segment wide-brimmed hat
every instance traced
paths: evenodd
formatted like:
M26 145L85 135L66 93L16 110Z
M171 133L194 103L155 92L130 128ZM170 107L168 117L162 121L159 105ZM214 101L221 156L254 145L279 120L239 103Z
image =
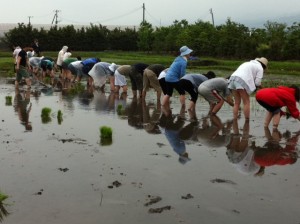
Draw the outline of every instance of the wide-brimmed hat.
M255 60L259 61L260 62L266 66L266 68L268 64L268 60L264 57L260 57L262 58L256 58Z
M117 68L117 65L114 63L113 63L109 66L109 70L114 73Z
M190 54L193 50L188 48L187 46L182 46L180 49L180 56L184 56Z

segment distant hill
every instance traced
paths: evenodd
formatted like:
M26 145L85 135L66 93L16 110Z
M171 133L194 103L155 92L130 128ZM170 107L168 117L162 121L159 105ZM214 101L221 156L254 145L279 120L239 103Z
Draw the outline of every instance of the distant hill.
M239 23L246 25L244 26L246 26L250 28L264 28L264 24L268 21L280 23L284 23L288 25L286 26L291 26L294 22L299 23L300 23L300 13L299 15L295 15L278 17L271 17L267 19L260 19L244 20Z

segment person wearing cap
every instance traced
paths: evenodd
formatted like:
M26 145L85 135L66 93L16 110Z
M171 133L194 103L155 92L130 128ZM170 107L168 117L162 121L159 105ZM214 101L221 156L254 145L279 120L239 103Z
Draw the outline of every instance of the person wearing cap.
M61 50L59 51L56 64L62 74L62 64L64 59L64 55L67 51L68 50L68 46L63 46Z
M256 99L259 104L267 110L265 118L264 127L268 127L271 121L273 120L273 128L277 128L279 124L281 116L285 114L281 109L282 107L286 107L291 116L296 119L300 120L300 113L297 107L297 103L300 99L300 88L293 85L289 87L284 86L280 86L276 88L266 88L259 90L256 94Z
M189 59L190 55L193 50L190 49L186 46L182 46L180 49L180 56L176 57L175 59L168 70L166 74L165 80L166 82L167 93L164 97L162 101L162 106L168 106L170 103L170 97L171 97L173 93L173 89L176 89L180 95L180 102L182 106L185 106L185 92L179 82L180 78L181 78L186 74L187 60Z
M217 113L221 108L223 106L224 102L227 102L230 106L234 106L230 90L228 88L228 80L222 77L217 77L219 78L213 78L209 80L205 81L199 85L198 90L199 95L200 95L205 98L205 100L209 103L210 107L210 109L209 113L213 115L217 114Z
M182 77L179 81L179 85L183 88L183 90L189 93L191 98L190 99L190 104L188 110L193 111L195 111L195 107L197 99L198 99L198 88L201 83L215 77L215 73L211 71L210 71L206 74L187 74Z
M243 112L246 119L250 119L250 96L256 89L261 88L261 83L263 76L265 70L267 69L268 61L266 58L262 57L263 58L257 58L253 60L246 62L240 65L237 69L230 77L228 87L232 92L234 97L234 101L233 114L234 119L237 119L241 101L243 102Z
M131 66L129 65L122 65L115 69L114 76L114 89L115 93L119 93L120 88L124 89L123 90L123 92L127 92L127 82L126 77L129 77L131 72Z
M153 65L149 65L144 71L143 78L143 87L142 96L144 100L146 98L146 94L150 87L152 87L157 93L157 101L160 101L162 90L159 83L158 77L160 74L165 68L165 66L160 64L151 64Z
M97 62L88 73L89 77L89 85L91 86L100 87L103 91L105 86L105 85L107 77L115 75L114 74L115 70L117 67L117 65L113 63L112 64L105 62ZM111 91L114 91L114 89L111 89ZM113 88L112 85L111 88Z

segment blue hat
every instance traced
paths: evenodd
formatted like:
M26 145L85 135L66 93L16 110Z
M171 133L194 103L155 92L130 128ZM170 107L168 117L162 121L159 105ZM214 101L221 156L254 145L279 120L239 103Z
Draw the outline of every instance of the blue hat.
M188 48L187 46L182 46L180 49L180 56L184 56L190 54L193 50Z

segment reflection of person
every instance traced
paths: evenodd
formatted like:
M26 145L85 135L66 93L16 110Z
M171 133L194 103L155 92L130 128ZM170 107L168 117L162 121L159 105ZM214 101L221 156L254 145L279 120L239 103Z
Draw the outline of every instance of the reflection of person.
M218 116L214 115L210 115L208 116L203 118L201 126L198 127L197 134L198 141L202 144L211 147L221 147L226 145L229 135L230 130L232 125L232 121L227 121L226 123L222 123L221 119Z
M179 157L178 161L182 164L184 164L190 160L189 155L186 150L186 146L184 141L180 138L179 134L185 123L181 116L174 116L171 111L168 113L162 113L159 122L159 126L160 128L162 133L164 133L173 150L179 155Z
M140 98L134 97L131 102L128 108L128 125L129 125L136 128L137 129L142 129L144 128L143 123L143 106L142 101Z
M184 76L186 73L187 61L189 58L192 51L192 50L187 47L188 46L184 46L180 48L180 56L176 57L176 58L171 65L167 72L165 77L167 93L164 97L162 101L162 105L165 105L170 103L170 97L172 97L173 93L173 89L176 89L180 95L180 101L182 106L185 106L185 92L179 83L180 78Z
M224 103L225 100L229 105L233 106L233 102L231 96L230 90L228 88L228 80L227 80L223 78L214 78L209 80L205 81L201 84L200 85L198 89L199 94L204 97L206 101L208 101L210 105L210 109L209 113L215 114L220 110Z
M29 131L33 130L32 129L32 126L30 121L29 120L29 115L31 110L32 104L30 101L30 96L31 90L29 89L24 92L25 93L20 93L19 89L17 87L15 90L15 110L17 111L19 118L20 122L24 125L26 130Z
M259 175L260 171L260 167L254 160L254 150L250 147L249 140L249 131L250 127L249 124L249 120L245 120L245 121L242 134L239 133L239 130L238 123L237 119L233 119L233 133L231 136L230 141L227 145L227 149L226 153L229 160L236 168L240 173L246 174L250 174Z
M253 149L255 150L254 158L255 162L261 166L260 176L264 174L265 168L270 166L277 165L281 165L281 166L290 164L294 164L297 160L298 156L297 149L297 143L299 139L300 131L294 136L286 140L286 147L284 148L280 145L281 133L277 129L273 129L272 135L268 127L265 127L265 134L267 141L263 147L260 147L253 145Z
M145 130L150 134L157 134L161 133L158 126L158 121L160 117L161 112L161 108L160 101L157 101L157 105L149 104L147 105L144 99L142 100L143 116L143 125Z
M207 80L215 77L215 73L211 71L210 71L206 74L187 74L182 77L179 81L179 84L184 91L188 92L191 97L190 100L189 110L195 110L196 102L198 98L198 88L200 84Z
M250 94L254 92L257 88L261 88L261 83L263 76L263 74L267 67L268 61L267 59L262 57L248 62L245 62L239 66L235 72L230 76L228 87L233 93L234 99L233 116L234 120L238 118L238 113L240 106L242 100L243 103L243 110L245 119L250 119Z
M143 78L143 88L142 97L145 98L146 96L146 94L150 87L151 87L156 91L157 95L157 100L160 101L161 95L162 90L159 83L158 77L160 74L165 68L166 67L160 64L151 64L153 65L149 65L144 71Z
M294 86L288 87L282 86L277 87L279 88L266 88L259 90L256 94L256 98L257 102L267 110L264 126L268 127L272 119L273 121L273 128L277 128L279 124L282 113L281 108L285 106L287 107L291 116L299 120L300 120L300 113L297 107L297 103L300 99L300 91L299 87Z

